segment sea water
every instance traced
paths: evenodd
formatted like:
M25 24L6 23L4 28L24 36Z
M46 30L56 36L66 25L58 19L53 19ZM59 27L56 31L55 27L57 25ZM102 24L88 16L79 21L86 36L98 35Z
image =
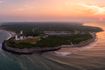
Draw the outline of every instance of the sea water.
M81 51L81 48L77 49L73 51L73 50L70 49L72 48L62 48L61 50L57 51L56 52L62 51L61 55L64 52L68 52L69 54L69 52L72 54L58 56L61 54L52 53L52 52L45 53L41 55L40 54L24 55L18 55L7 52L1 49L0 50L0 70L105 70L105 31L104 31L102 32L97 33L97 40L95 45L94 46L92 45L87 46L89 47L93 47L91 48L82 49ZM8 32L2 31L0 31L0 43L2 44L3 40L6 40L9 36ZM92 25L91 23L91 26L96 26L102 28L104 30L105 30L105 26L104 24L99 24L99 23ZM2 46L2 45L0 45L1 48Z
M3 50L0 48L0 70L65 70L65 68L66 66L62 64L57 63L46 58L41 55L37 54L27 55L19 55L13 54L9 52L7 52ZM0 43L1 43L0 47L2 47L2 42L8 38L10 36L8 32L4 31L0 31ZM69 66L67 66L68 70L70 69Z

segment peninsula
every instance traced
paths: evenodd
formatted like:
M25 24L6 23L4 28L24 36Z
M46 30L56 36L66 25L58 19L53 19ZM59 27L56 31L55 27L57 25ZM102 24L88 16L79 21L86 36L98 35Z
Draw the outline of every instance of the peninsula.
M40 53L45 52L58 50L63 47L71 47L69 48L81 47L87 45L95 40L96 36L96 33L103 30L99 29L101 28L96 27L92 27L80 25L78 24L79 25L71 24L59 24L59 26L57 26L53 24L43 24L48 26L46 26L46 27L41 24L26 24L23 28L23 24L16 24L15 23L16 27L16 28L11 28L14 27L15 27L14 24L9 25L2 25L1 28L7 30L15 32L15 35L11 35L13 36L7 40L4 41L2 45L2 48L7 51L10 52L18 54L25 54ZM18 30L17 28L18 27Z

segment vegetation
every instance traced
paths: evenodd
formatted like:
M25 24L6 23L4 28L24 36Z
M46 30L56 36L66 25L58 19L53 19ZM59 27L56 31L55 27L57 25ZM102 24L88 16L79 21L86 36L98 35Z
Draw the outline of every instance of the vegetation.
M0 26L0 28L8 30L13 31L17 33L19 33L21 29L22 30L24 31L24 34L29 35L30 35L31 32L33 32L33 35L38 35L42 33L43 35L43 31L68 31L73 32L77 30L83 32L98 32L103 30L97 27L85 26L81 25L83 24L73 23L58 23L54 22L56 23L52 22L45 22L47 23L43 22L42 23L40 22L35 22L31 23L27 22L28 23L23 22L25 23L19 22L16 23L16 22L12 23L6 23L8 24L2 23L4 24Z
M46 38L44 38L41 40L36 44L35 43L36 48L37 46L40 47L55 47L63 45L71 45L71 43L74 44L79 44L80 42L88 40L92 38L93 37L89 34L75 34L77 35L67 36L50 36Z
M59 23L57 24L52 22L50 23L46 22L48 23L42 23L36 22L34 23L16 23L4 24L0 26L0 28L5 29L7 30L16 32L18 35L21 30L24 32L24 34L23 32L24 36L28 37L29 36L35 36L33 37L39 36L39 38L35 38L22 40L17 40L19 41L14 40L14 38L12 38L6 41L7 45L11 47L23 49L21 48L42 48L51 47L55 47L63 45L70 45L71 43L74 44L79 44L81 42L91 39L92 37L89 32L99 32L103 30L97 27L84 26L80 24L76 24L72 23L71 24L67 23ZM49 36L44 38L43 35L44 37L44 31L56 31L54 32L61 31L66 31L71 33L71 37L70 35L60 35L56 36L58 35ZM78 31L80 32L75 34L76 31Z
M30 40L30 42L26 40L27 41L23 40L25 41L15 41L14 39L10 39L7 41L7 45L9 45L11 47L23 49L21 48L40 48L38 47L42 48L51 47L55 47L63 45L70 45L71 43L74 44L79 44L79 43L90 39L93 37L88 33L86 34L78 34L70 36L49 36L45 38L41 38L41 40L38 40L38 38L33 40ZM37 43L32 43L34 41Z

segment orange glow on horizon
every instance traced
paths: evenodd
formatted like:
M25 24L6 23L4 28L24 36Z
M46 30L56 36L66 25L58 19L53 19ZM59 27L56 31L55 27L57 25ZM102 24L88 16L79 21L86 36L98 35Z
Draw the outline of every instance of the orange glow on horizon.
M101 16L103 20L105 17L104 18L105 14L105 9L104 5L102 5L98 4L98 2L94 0L73 0L75 1L67 0L68 1L62 0L50 0L52 1L46 0L44 1L30 0L31 1L27 0L22 3L22 4L10 6L5 6L7 7L3 6L5 7L1 9L5 10L0 12L1 13L0 15L3 16L13 17L24 18L40 18L38 19L43 18L60 18L58 19L63 18L65 19L68 18L66 19L71 18L91 18L89 19L94 18L92 19L96 18L100 18L101 20ZM3 3L3 1L0 2Z

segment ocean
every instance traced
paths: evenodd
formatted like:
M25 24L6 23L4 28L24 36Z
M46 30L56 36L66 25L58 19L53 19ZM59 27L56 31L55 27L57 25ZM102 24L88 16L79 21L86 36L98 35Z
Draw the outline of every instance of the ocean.
M97 40L93 43L85 47L81 48L63 48L58 51L54 52L48 52L40 55L40 54L24 55L18 55L7 52L1 49L0 50L0 70L105 70L105 31L97 33ZM0 33L0 44L1 42L0 46L2 47L2 42L8 38L9 36L8 32L4 31L1 30ZM91 26L96 26L102 28L104 31L105 29L105 25L101 23L93 23L89 24L85 24ZM67 53L67 55L62 54L64 53ZM59 53L61 54L56 54Z

